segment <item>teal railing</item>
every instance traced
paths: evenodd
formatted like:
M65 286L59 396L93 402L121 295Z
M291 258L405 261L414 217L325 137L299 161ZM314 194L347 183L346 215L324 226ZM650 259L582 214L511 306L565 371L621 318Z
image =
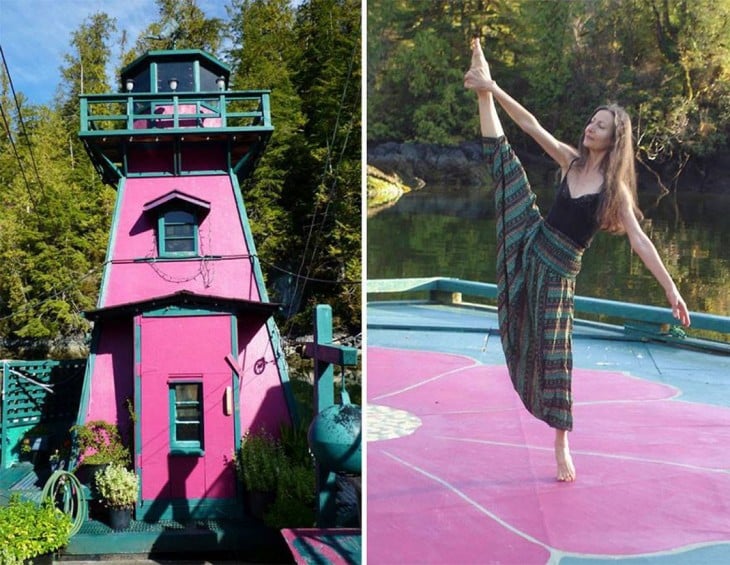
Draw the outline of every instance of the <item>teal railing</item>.
M683 339L683 331L676 328L677 322L669 308L665 308L582 296L575 296L575 312L579 315L605 316L614 319L623 320L625 331L649 335L661 335L671 338ZM464 302L466 297L497 301L497 284L483 283L452 278L430 278L382 279L367 281L367 295L411 295L415 293L426 293L429 301L443 303L455 303ZM730 317L695 312L691 314L692 329L716 333L726 338L730 337Z
M2 374L2 395L0 399L0 438L2 442L0 449L0 468L7 468L24 455L30 456L32 451L47 450L63 447L55 444L67 434L69 427L76 421L86 360L5 361L0 363ZM23 441L28 439L28 444L23 448Z
M136 134L153 133L162 129L179 129L204 128L206 132L218 130L231 131L265 131L273 129L271 122L269 92L265 90L250 91L200 92L129 94L124 93L84 95L80 96L80 135L84 137L114 134Z

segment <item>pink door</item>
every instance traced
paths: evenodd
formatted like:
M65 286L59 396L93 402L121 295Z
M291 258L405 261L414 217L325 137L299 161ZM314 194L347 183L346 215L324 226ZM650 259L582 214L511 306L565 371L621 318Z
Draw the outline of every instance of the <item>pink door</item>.
M230 512L236 497L235 470L232 459L234 451L233 375L224 358L232 351L232 316L215 314L192 316L140 317L138 326L139 376L136 387L138 407L136 460L141 479L141 503L137 514L149 519L161 519L216 516Z

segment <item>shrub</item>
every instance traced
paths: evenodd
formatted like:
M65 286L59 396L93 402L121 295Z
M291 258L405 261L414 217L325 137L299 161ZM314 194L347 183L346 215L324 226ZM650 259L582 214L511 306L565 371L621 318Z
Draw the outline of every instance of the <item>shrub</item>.
M70 430L75 436L75 444L83 464L92 465L110 463L126 466L130 463L130 454L128 449L122 442L117 426L102 420L94 420L81 425L75 425Z
M242 439L242 444L236 459L236 466L239 479L249 491L276 491L278 480L281 470L287 464L284 452L279 442L268 432L263 428L257 432L248 432Z
M95 484L102 501L107 507L115 509L130 509L134 507L137 501L139 489L139 483L138 478L134 471L129 470L122 466L117 464L110 464L97 474L95 478Z
M68 543L73 525L71 518L56 508L50 500L39 505L31 501L21 499L19 495L14 494L7 505L0 508L0 543L2 563L16 563L58 550Z
M315 505L316 499L316 483L314 466L302 464L294 464L284 468L280 475L274 503L264 515L264 521L267 526L275 529L299 527L312 527L316 519Z

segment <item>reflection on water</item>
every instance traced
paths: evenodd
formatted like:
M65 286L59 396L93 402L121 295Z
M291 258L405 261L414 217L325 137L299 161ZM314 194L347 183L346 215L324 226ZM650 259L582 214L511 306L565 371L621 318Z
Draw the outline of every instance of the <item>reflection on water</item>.
M396 205L369 218L367 230L367 270L369 279L442 276L494 283L495 243L495 224L492 194L481 188L458 188L429 185L420 191L404 195ZM646 218L644 229L651 238L692 311L730 315L730 204L730 195L670 194L659 200L656 193L639 195ZM666 307L663 290L631 249L627 237L600 233L584 256L583 267L577 283L577 294ZM545 214L551 204L553 188L536 189L540 206Z

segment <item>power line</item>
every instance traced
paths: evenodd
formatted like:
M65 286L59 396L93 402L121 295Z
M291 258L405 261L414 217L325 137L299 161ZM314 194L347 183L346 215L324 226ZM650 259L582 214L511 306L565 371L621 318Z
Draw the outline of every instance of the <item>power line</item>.
M33 167L39 187L42 193L44 192L34 154L23 118L21 109L14 87L11 74L1 45L0 46L0 53L11 90L15 104L18 113L19 121L30 155Z
M37 204L34 197L28 180L25 171L22 161L12 136L10 126L1 101L0 102L0 112L8 139L9 140L20 169L29 197L35 209Z
M303 280L301 291L303 293L311 272L314 259L319 245L319 241L328 213L333 193L337 184L337 177L335 176L329 189L327 201L320 225L315 238L315 243L308 264L306 276L301 275L307 261L307 256L318 212L319 205L315 197L315 204L299 268L296 277L296 281L293 295L295 299L299 290L299 281ZM328 171L332 169L332 151L336 141L340 118L345 104L345 99L351 78L358 47L358 43L356 40L353 44L353 49L347 75L340 100L332 135L332 141L327 140L327 155L322 174L322 181L324 181ZM342 160L354 119L353 115L335 168L333 172L338 170ZM288 334L294 328L290 327Z

